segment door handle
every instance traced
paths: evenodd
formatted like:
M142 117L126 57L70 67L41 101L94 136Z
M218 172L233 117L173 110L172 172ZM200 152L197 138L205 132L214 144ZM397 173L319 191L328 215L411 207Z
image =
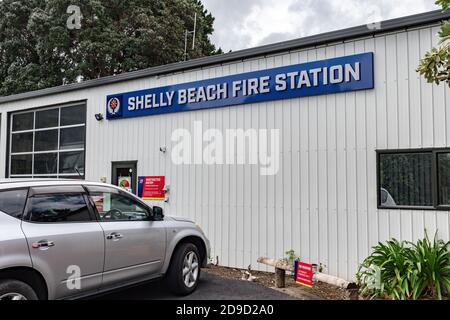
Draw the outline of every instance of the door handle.
M123 235L119 233L113 232L115 233L112 233L106 236L106 239L111 240L118 240L123 238Z
M53 241L41 240L41 241L33 243L32 246L34 249L47 250L51 247L55 246L55 243Z

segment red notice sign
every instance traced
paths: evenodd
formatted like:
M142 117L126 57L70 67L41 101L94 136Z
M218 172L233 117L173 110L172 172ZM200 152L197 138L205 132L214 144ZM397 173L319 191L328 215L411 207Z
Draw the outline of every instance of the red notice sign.
M165 177L163 176L148 176L140 178L143 179L142 184L142 191L141 198L145 200L165 200L165 194L164 190L165 182Z
M296 279L296 283L299 284L309 287L312 287L313 273L313 268L312 264L302 263L304 262L298 262L297 269Z

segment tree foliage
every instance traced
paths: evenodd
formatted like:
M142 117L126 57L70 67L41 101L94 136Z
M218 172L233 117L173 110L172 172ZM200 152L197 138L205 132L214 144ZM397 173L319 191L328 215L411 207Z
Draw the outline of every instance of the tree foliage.
M450 87L450 20L444 22L439 33L440 41L439 47L434 48L430 51L426 53L425 57L421 61L420 65L417 71L426 78L428 82L439 84L442 82L447 83ZM445 12L450 9L450 0L437 0L436 3L442 7Z
M187 52L189 59L220 53L210 41L208 36L212 34L214 18L198 0L29 0L25 1L3 0L0 4L0 95L13 94L117 74L175 62L183 60L185 29L194 30L194 13L197 11L196 48ZM79 6L82 14L81 29L70 30L66 25L71 14L66 12L69 5Z

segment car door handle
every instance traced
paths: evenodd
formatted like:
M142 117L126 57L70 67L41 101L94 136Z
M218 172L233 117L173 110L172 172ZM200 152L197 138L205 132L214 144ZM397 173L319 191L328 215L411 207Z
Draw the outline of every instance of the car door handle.
M112 233L106 236L108 237L105 237L109 240L118 240L123 238L123 235L119 233L113 232L115 233Z
M55 243L53 241L41 240L41 241L33 243L32 246L35 249L46 250L50 248L51 247L55 246Z

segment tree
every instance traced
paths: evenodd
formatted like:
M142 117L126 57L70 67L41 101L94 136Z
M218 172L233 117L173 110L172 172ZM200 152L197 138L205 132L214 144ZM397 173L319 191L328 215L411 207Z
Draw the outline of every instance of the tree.
M0 4L0 96L35 90L137 70L183 60L185 31L194 29L194 13L197 11L196 48L187 52L189 59L221 53L210 41L208 36L212 34L214 18L198 0L31 0L25 1L3 0ZM82 16L80 29L67 28L72 14L67 12L70 5L79 6Z
M450 86L450 19L449 21L444 22L439 33L440 41L440 46L426 53L425 57L423 58L417 71L426 78L429 83L441 84L439 83L444 82ZM437 0L435 4L441 5L444 11L447 11L450 7L450 0Z

